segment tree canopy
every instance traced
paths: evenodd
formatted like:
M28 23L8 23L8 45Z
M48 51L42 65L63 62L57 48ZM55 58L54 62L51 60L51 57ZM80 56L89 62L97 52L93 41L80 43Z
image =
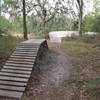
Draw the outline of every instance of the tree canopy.
M23 28L23 20L25 14L26 18L26 22L27 24L26 27L28 28L24 28L24 30L27 29L27 32L30 33L42 34L46 34L50 31L57 30L79 30L79 33L82 34L82 32L87 31L91 31L100 32L99 24L100 8L100 1L98 0L93 0L93 3L91 3L93 6L91 12L87 12L88 7L87 9L86 5L90 5L90 2L89 4L88 0L51 0L24 0L26 5L25 8L25 13L23 16L23 1L21 0L1 0L0 8L1 14L0 12L0 16L5 17L7 17L7 19L3 18L6 20L8 20L11 25L12 28L11 31L22 32ZM93 24L90 24L91 23Z

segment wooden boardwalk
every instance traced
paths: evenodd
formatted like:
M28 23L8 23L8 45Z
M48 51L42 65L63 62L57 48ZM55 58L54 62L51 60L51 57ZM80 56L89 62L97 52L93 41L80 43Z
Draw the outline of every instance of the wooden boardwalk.
M44 42L47 42L43 39L33 39L26 41L19 44L15 51L13 52L11 56L7 61L3 67L0 72L0 96L6 97L17 98L21 98L26 87L28 83L29 79L30 78L33 67L39 52L42 48L41 49L41 44L42 46Z

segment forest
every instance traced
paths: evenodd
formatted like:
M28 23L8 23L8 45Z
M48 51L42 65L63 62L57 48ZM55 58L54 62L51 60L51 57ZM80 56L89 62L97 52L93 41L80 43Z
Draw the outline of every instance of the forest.
M83 32L100 32L100 9L99 5L100 1L98 0L93 0L93 4L89 4L88 1L90 0L84 0L84 5L78 5L77 0L58 0L54 2L52 0L52 4L50 1L46 0L26 0L26 5L27 27L28 34L42 35L47 34L51 31L72 30L78 30L78 23L80 18L79 17L81 10L79 7L82 6L83 11L82 12L82 24L83 22L82 28ZM0 9L1 12L0 17L0 35L5 34L11 32L23 33L23 12L22 14L23 8L22 1L20 0L1 0ZM88 11L89 8L86 8L90 5L93 6L91 12Z
M0 0L0 70L2 69L8 59L17 47L22 41L26 41L32 39L46 39L49 49L42 57L35 67L39 67L33 71L32 74L31 80L23 96L22 95L22 100L100 100L100 0ZM72 34L71 36L67 36L62 39L61 43L54 43L50 41L49 33L52 32L62 32L69 31L77 32L78 35ZM14 100L9 98L4 98L0 97L0 100ZM90 34L84 34L86 33L92 33ZM1 91L1 86L0 89Z

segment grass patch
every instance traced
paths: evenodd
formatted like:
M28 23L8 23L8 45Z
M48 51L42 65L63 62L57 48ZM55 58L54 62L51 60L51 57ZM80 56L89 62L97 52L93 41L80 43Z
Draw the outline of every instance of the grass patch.
M98 70L99 67L100 70L100 61L98 61L95 66Z
M70 79L66 82L71 85L72 83L77 84L75 85L79 88L77 89L80 89L80 91L83 91L83 95L85 96L89 96L89 100L98 100L100 100L96 98L100 98L100 77L90 77L92 78L87 78L83 80L79 79ZM92 98L93 98L94 99L92 99Z
M82 95L88 98L88 99L85 100L100 100L100 76L99 78L100 74L100 35L96 35L90 36L86 35L88 36L78 37L80 36L75 36L64 39L66 40L63 42L63 46L66 53L66 55L72 56L72 58L71 62L73 66L73 70L72 68L70 72L70 77L68 81L67 82L73 89L73 84L71 83L73 83L78 87L79 91L82 91ZM80 71L77 71L78 70Z
M83 86L83 89L87 90L85 91L89 90L93 90L98 88L99 90L100 86L100 77L98 76L94 76L96 77L91 77L83 79L76 79L74 78L67 80L68 85L69 84L74 83L79 87L82 89Z
M10 36L6 36L4 37L0 37L0 59L2 59L6 57L11 53L12 53L12 52L16 47L22 40L22 39L17 38Z
M95 34L97 35L83 35L82 37L73 35L74 36L64 38L65 41L77 41L86 43L95 44L99 44L100 42L100 34Z
M65 50L66 48L67 54L68 54L72 56L80 56L89 54L90 52L94 54L98 52L99 52L99 50L95 48L93 48L93 44L86 43L82 42L74 41L67 41L63 43Z

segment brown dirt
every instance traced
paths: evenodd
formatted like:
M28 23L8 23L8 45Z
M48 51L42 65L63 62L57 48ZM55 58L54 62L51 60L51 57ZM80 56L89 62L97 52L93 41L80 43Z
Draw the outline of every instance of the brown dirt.
M27 91L25 92L23 97L22 100L71 100L70 97L70 93L66 90L69 90L67 86L64 82L69 78L69 72L71 65L70 65L68 57L66 56L65 55L61 48L61 45L59 44L51 44L49 43L50 52L49 50L38 63L35 67L36 68L33 74L31 79L33 79L31 83L27 89Z
M74 95L69 93L71 92L67 91L69 90L65 82L69 77L69 71L71 67L70 62L67 56L65 56L65 55L62 49L61 50L61 45L59 44L53 44L49 43L49 47L50 49L37 63L32 74L32 76L30 80L29 84L21 100L73 100L71 99L70 99L70 95ZM14 100L16 99L5 98L1 98L0 100Z
M84 90L80 89L74 81L69 84L67 84L67 82L70 78L75 76L76 72L79 73L78 76L87 76L88 72L86 72L87 68L84 72L82 69L83 73L80 74L81 68L85 65L83 60L76 57L74 57L66 55L65 48L61 45L63 44L58 44L50 43L48 42L50 50L44 55L42 57L37 63L34 68L34 71L32 72L32 76L29 83L27 88L21 100L100 100L98 99L91 99L86 96L87 97L83 96L83 94ZM17 99L4 98L0 98L0 100L15 100ZM77 68L74 66L78 66L79 64L81 67ZM89 73L89 75L92 75L94 73ZM87 66L89 66L90 63L88 62ZM71 73L74 73L74 76L71 75ZM94 64L95 61L90 64ZM82 81L81 83L83 84ZM89 68L88 70L90 70ZM90 58L90 55L89 56ZM91 56L92 58L92 55Z

